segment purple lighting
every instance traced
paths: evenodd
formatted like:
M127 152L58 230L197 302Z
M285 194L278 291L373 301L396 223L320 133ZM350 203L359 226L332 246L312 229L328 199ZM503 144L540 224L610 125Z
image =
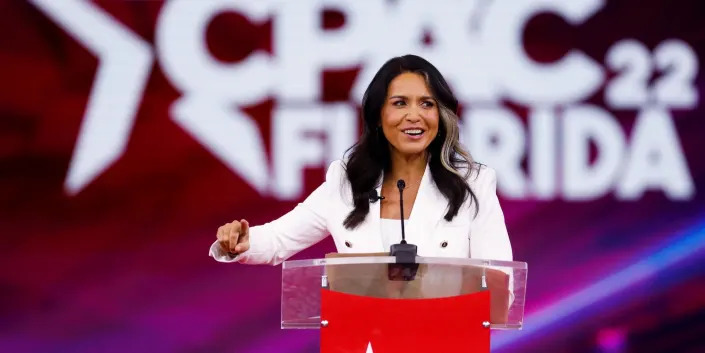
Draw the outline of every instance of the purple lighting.
M601 330L597 333L596 342L599 349L601 353L619 353L624 352L626 344L626 333L624 329L618 328L607 328Z

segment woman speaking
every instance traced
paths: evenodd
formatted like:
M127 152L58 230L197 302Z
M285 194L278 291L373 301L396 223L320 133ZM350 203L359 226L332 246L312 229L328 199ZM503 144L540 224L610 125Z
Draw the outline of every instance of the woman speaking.
M217 228L217 241L210 247L210 255L219 261L255 264L278 264L331 234L339 253L359 253L388 252L391 245L401 241L400 220L404 219L407 242L418 246L418 255L438 257L465 257L501 260L512 260L512 252L501 208L496 193L496 174L491 168L474 162L459 141L459 130L457 112L458 103L442 75L433 65L418 56L408 55L388 60L376 74L366 91L362 102L363 132L361 138L350 150L346 160L333 162L327 170L325 182L290 212L278 219L260 226L250 226L246 220L234 221ZM400 195L403 191L403 215L400 209Z

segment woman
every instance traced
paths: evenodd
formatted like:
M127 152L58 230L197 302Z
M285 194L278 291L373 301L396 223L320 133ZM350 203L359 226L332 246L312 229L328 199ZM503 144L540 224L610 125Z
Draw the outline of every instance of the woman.
M417 245L419 256L464 257L504 260L512 260L512 253L503 215L496 194L496 176L492 169L474 162L459 142L458 118L456 114L458 103L445 80L434 66L418 56L408 55L394 58L385 63L373 79L366 91L362 102L364 126L360 141L352 147L347 161L334 161L328 169L325 182L293 210L275 221L250 228L246 219L222 225L217 232L217 241L211 246L210 255L222 262L236 261L253 264L278 264L300 251L318 242L331 233L339 253L384 252L401 240L400 219L405 219L406 242ZM406 184L403 194L404 214L400 214L398 182L401 178ZM377 194L382 196L381 202L377 202Z

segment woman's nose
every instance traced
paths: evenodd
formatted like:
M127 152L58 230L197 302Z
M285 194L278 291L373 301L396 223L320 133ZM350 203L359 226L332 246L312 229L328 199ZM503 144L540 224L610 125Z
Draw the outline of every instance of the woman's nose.
M410 121L418 121L422 119L423 110L417 107L412 107L406 115L406 119Z

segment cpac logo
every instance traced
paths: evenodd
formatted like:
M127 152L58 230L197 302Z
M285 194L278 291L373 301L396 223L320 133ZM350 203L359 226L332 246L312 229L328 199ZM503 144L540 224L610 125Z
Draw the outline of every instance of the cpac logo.
M537 64L526 55L520 40L527 22L539 12L552 12L576 26L601 9L603 0L465 1L449 6L425 6L424 1L346 1L324 0L288 1L173 0L164 4L156 24L156 43L154 48L96 6L80 0L30 0L99 58L99 66L66 181L67 192L78 193L123 154L153 62L158 59L167 77L183 94L171 107L171 116L176 122L256 190L285 200L302 196L302 169L340 158L344 150L354 142L358 125L354 103L320 104L321 89L320 74L323 69L361 68L349 98L357 103L376 70L389 57L410 52L425 56L447 76L462 103L481 106L465 110L462 136L477 159L498 169L500 192L507 197L552 199L559 196L582 200L600 197L613 189L618 198L637 199L646 189L661 189L671 199L689 199L695 190L668 108L692 109L697 103L697 90L691 85L697 73L697 58L687 44L676 40L666 41L652 53L631 40L614 44L605 64L621 74L606 85L605 100L610 107L639 110L629 145L619 124L604 108L579 104L605 84L605 72L599 64L578 50L571 50L562 58L550 64ZM216 15L229 11L239 12L255 23L272 18L274 57L256 51L234 65L214 60L205 45L205 30ZM260 130L250 117L233 107L259 102L271 96L277 102L272 115L272 156L269 164ZM330 7L345 14L345 26L334 30L319 29L320 12ZM518 116L498 103L506 99L530 107L528 129ZM673 69L649 88L649 76L654 69ZM597 144L599 160L590 163L589 143ZM426 46L418 38L431 31L434 45ZM527 156L529 172L523 172L522 161ZM327 138L305 137L312 131Z

